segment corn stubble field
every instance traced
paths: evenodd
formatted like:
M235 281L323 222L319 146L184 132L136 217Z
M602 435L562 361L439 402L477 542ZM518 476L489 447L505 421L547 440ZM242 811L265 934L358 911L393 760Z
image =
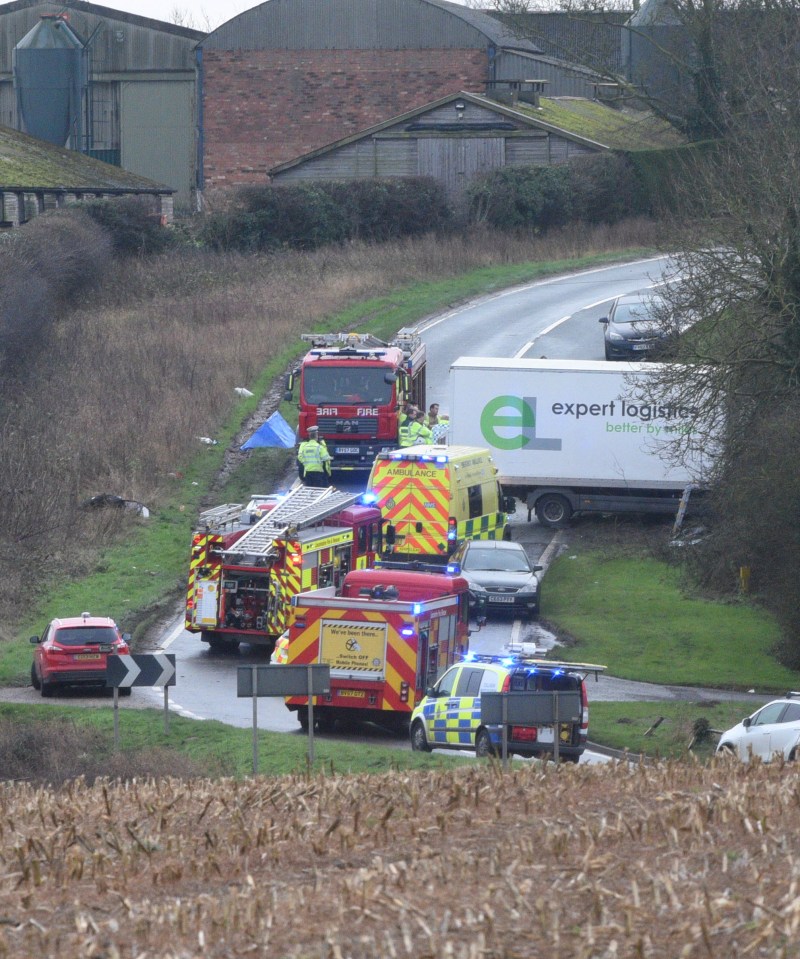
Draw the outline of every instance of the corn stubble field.
M477 765L446 772L337 777L230 780L172 779L86 785L77 780L56 791L19 783L2 786L0 952L2 956L117 957L369 957L477 957L800 956L800 871L794 839L800 829L800 777L788 767L728 763L584 766L518 763L506 774L497 765Z

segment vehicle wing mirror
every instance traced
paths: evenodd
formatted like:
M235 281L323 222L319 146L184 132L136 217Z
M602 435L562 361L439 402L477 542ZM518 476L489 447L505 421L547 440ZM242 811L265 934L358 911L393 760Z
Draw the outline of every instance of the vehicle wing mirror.
M537 564L533 566L533 571L535 572L539 572L543 570L544 566Z
M396 540L395 528L393 524L389 523L391 524L387 524L385 531L385 541L388 546L392 546L395 544Z
M601 324L606 324L609 322L609 318L607 316L599 319L598 322Z
M508 514L512 514L516 512L516 497L508 495L504 495L502 499L502 507L504 512Z
M122 639L126 644L130 645L131 641L132 641L132 637L130 633L122 633Z
M434 698L438 696L438 692L434 686L428 686L425 691L425 695L428 697Z
M485 625L487 620L486 607L486 596L478 596L473 593L475 600L475 610L476 620L479 628Z
M397 374L393 371L389 370L384 373L384 382L391 385L395 383L397 379Z
M749 728L751 725L752 721L751 717L747 716L742 722L742 724L745 728Z
M38 644L40 641L40 637L38 636L31 636L29 640L31 644Z

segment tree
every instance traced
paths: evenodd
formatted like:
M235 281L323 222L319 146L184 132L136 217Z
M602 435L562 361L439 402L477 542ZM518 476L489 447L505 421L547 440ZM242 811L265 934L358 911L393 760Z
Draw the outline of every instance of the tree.
M680 336L676 357L683 365L663 368L661 387L699 410L715 408L718 439L712 500L713 534L696 553L694 571L707 585L730 590L737 581L738 566L752 566L754 585L778 616L786 639L781 658L794 667L800 666L800 618L794 598L800 567L800 250L800 108L795 95L800 79L796 50L800 45L800 4L747 1L736 5L737 30L726 31L717 49L725 66L725 95L720 101L722 135L711 152L696 157L683 176L682 202L670 240L676 244L675 283L667 290L673 333L691 319L695 325ZM686 442L709 443L700 427Z

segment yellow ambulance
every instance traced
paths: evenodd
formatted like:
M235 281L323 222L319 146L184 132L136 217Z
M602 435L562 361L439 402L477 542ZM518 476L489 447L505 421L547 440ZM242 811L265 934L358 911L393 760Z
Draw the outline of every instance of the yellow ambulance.
M464 446L419 445L381 453L377 457L371 471L364 501L379 507L385 523L383 558L404 561L445 562L464 539L507 539L507 514L515 510L515 498L504 495L497 479L497 470L488 449Z

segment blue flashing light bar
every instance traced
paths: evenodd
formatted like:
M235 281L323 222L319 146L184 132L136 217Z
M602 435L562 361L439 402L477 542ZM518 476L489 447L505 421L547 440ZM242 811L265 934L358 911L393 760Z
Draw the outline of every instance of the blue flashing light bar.
M414 636L415 632L413 627L406 626L401 628L400 632L401 636L410 637Z
M456 563L454 564L448 564L445 571L447 575L460 575L461 571L460 565Z
M377 502L377 495L373 493L369 492L365 492L360 499L362 505L370 505Z
M446 455L437 455L435 458L435 462L438 463L446 463L449 461L449 457Z
M467 652L463 657L463 662L471 662L475 660L476 656L475 652Z
M418 615L421 613L422 609L422 604L418 603L414 603L413 607L413 611L414 615Z

